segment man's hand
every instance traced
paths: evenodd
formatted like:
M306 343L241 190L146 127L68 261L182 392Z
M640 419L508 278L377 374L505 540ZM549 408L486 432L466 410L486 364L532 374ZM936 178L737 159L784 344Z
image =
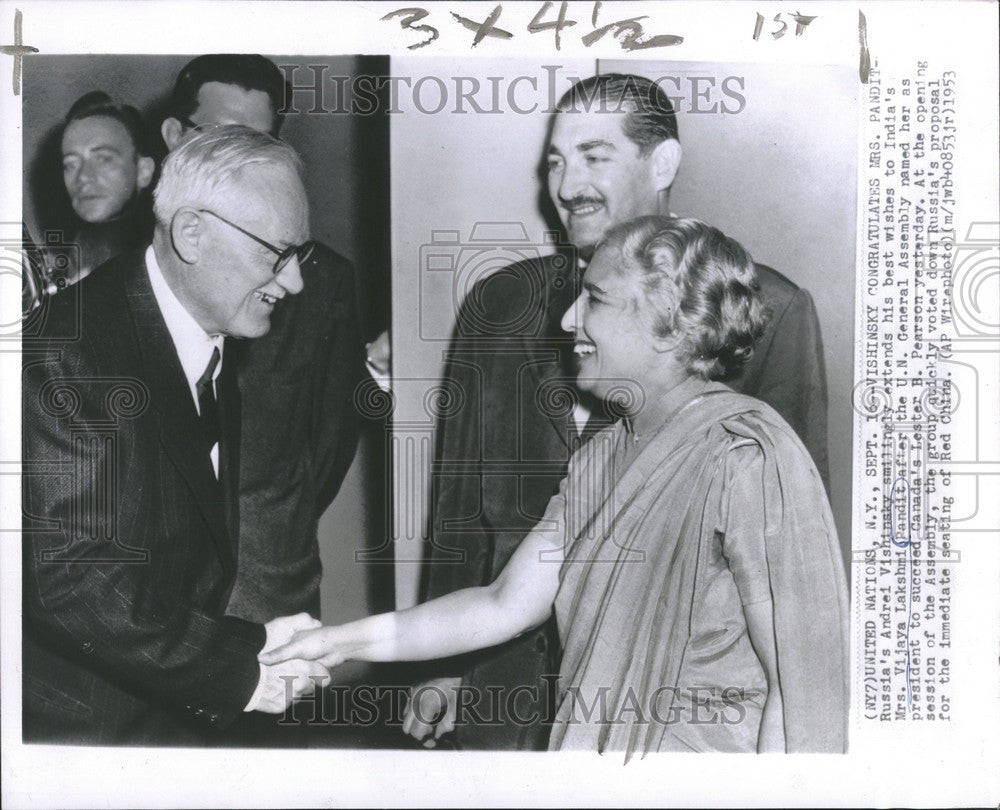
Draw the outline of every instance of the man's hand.
M424 747L433 748L440 737L454 730L456 717L458 688L462 685L462 677L447 677L432 679L415 687L406 708L402 730L418 741L424 741ZM424 740L433 729L433 738Z
M274 619L264 625L266 633L266 643L260 652L265 652L287 643L297 631L314 629L322 626L321 622L304 612L298 614L280 617Z
M323 688L330 679L328 672L320 663L298 659L294 659L272 666L262 666L262 677L256 703L247 709L273 714L282 714L294 700L312 693L317 688Z
M260 681L245 711L258 711L274 714L282 714L295 699L312 693L317 686L321 687L330 680L327 670L319 662L291 659L269 666L260 664ZM260 654L288 643L298 630L314 629L323 625L305 612L293 615L276 618L265 624L266 640Z

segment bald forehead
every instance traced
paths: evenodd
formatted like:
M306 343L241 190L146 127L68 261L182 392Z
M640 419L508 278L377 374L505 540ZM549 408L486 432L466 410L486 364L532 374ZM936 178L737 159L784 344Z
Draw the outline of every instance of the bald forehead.
M286 189L301 189L304 197L304 187L298 171L290 164L276 160L260 160L253 162L249 162L233 173L232 180L249 189L255 189L259 187L266 192L268 188L277 186Z
M308 234L308 202L304 186L298 172L291 166L281 163L255 163L248 165L233 173L221 193L225 200L228 211L240 213L256 224L270 223L276 226L286 244L302 242Z

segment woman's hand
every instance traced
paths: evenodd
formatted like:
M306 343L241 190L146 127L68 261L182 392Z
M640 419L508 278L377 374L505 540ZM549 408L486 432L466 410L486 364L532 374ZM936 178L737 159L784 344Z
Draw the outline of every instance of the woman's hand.
M342 625L297 631L288 642L269 650L262 651L258 656L259 663L271 665L294 659L301 659L318 662L329 669L351 658L351 653L358 649L358 641L352 641L347 634L343 632Z

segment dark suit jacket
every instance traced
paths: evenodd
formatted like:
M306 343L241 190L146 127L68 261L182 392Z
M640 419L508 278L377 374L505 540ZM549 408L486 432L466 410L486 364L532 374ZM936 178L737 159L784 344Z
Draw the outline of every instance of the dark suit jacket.
M260 678L256 655L266 639L262 626L223 615L235 573L236 472L238 468L238 395L228 350L216 385L224 430L220 448L221 484L212 471L208 444L171 338L155 301L141 252L117 257L80 283L80 308L76 296L57 296L49 302L41 352L25 345L23 381L24 443L24 552L23 719L25 740L107 744L201 743L212 726L224 727L240 716Z
M541 518L580 442L571 416L576 394L571 337L560 328L561 317L579 292L575 258L562 254L512 265L479 282L462 304L444 375L461 386L466 401L460 411L440 421L433 479L431 547L425 569L424 594L429 599L461 588L488 584L495 579L525 535ZM762 296L773 317L743 375L727 383L774 406L799 433L825 476L826 464L826 388L818 321L809 295L771 268L757 266ZM548 728L538 720L554 709L543 674L557 674L560 649L554 619L516 640L448 662L438 674L465 673L464 682L478 689L501 686L514 702L500 701L499 724L471 722L455 733L463 748L539 749L546 746ZM519 684L534 687L539 699L532 704L527 693L514 694L510 690ZM591 401L598 426L613 417ZM484 720L491 711L490 699L472 705Z
M355 299L353 269L349 261L320 244L302 268L303 292L283 299L272 314L270 331L263 337L239 343L239 382L242 399L242 440L240 463L240 524L238 572L227 613L258 622L304 611L319 617L321 565L317 534L318 521L335 497L355 455L360 421L353 397L358 383L367 377Z

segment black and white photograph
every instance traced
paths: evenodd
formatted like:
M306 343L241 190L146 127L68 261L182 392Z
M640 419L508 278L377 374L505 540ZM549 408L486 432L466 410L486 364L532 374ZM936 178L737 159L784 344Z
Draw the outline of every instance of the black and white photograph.
M970 167L973 155L995 175L996 104L977 110L972 98L998 76L970 71L986 57L945 50L925 60L859 11L696 4L677 17L650 3L321 4L253 2L183 6L197 37L158 48L67 43L25 47L53 8L2 6L16 43L7 48L4 153L3 242L5 404L4 461L3 734L10 806L219 806L708 804L842 805L972 800L1000 777L994 765L953 794L943 785L870 790L876 751L893 763L956 752L1000 718L995 661L981 641L1000 621L994 512L996 388L997 196ZM116 795L100 775L114 758L148 784ZM138 14L149 29L163 28L170 3ZM120 6L77 5L108 21ZM995 729L976 756L999 750ZM973 684L989 699L973 712Z
M392 605L392 579L355 561L353 546L378 548L376 527L385 511L381 469L383 435L355 407L356 388L369 377L365 348L388 331L388 132L373 103L369 115L348 115L352 85L374 87L388 60L378 57L270 58L257 54L207 54L196 57L39 57L25 76L25 228L38 272L37 299L25 305L37 337L24 349L25 379L36 378L37 392L25 393L26 457L32 465L77 465L89 475L68 482L26 472L25 525L24 726L25 741L103 744L265 744L276 723L260 723L308 687L317 666L266 670L257 661L258 639L283 637L320 619L324 592L340 620ZM216 278L177 252L173 227L182 208L245 257ZM308 116L295 105L300 78L340 76L345 115ZM187 165L169 157L194 140L208 149ZM229 185L254 167L262 171L251 187ZM252 259L260 268L243 278L236 265ZM284 695L282 673L303 681ZM171 165L181 170L170 202ZM87 438L88 425L101 423L99 436ZM68 366L49 367L54 350ZM170 273L187 267L186 282Z
M848 70L818 70L800 77L800 95L791 95L773 70L747 65L596 62L555 68L526 62L505 65L498 114L488 107L498 65L393 59L392 71L427 89L392 124L394 317L400 385L401 437L413 448L439 411L430 476L406 481L408 498L427 480L429 539L418 600L487 585L501 605L471 622L470 635L505 628L481 654L457 648L462 627L441 605L442 651L464 653L463 659L429 683L445 691L466 690L437 724L418 723L418 734L454 729L454 740L479 748L622 751L626 756L660 750L845 750L847 617L844 567L850 524L850 450L828 440L848 429L854 266L854 87ZM772 513L770 501L801 504L815 522L784 529L817 538L796 564L762 541L778 526L734 527L734 534L758 532L759 545L746 562L723 541L725 521ZM798 729L783 715L788 738L764 740L773 695L763 684L781 680L783 696L797 678L832 695L828 706ZM745 406L769 419L789 444L790 459L752 460L753 473L730 467L748 435L722 427ZM719 273L715 292L684 276L661 289L654 270L661 248L676 268L699 262ZM709 421L666 431L675 413L705 414L715 392L747 395L767 405L733 400ZM767 610L768 640L753 639L750 590L759 586L777 600ZM406 158L415 147L441 155L438 174ZM804 102L821 90L832 101L825 116L806 115ZM737 505L732 487L741 475L753 475L758 489ZM776 650L787 669L765 672L760 646ZM784 589L766 571L801 564ZM659 363L678 351L676 375L660 381ZM411 205L414 188L442 202L431 209ZM430 398L408 370L440 383ZM587 278L606 241L608 265ZM460 100L439 95L476 87L482 92ZM696 663L703 654L718 664L711 676ZM396 461L397 472L419 467L416 457ZM691 714L707 701L714 723ZM742 583L742 563L764 579ZM469 618L477 604L450 597ZM839 189L819 183L831 173L844 179ZM781 610L797 619L779 633ZM400 635L428 636L420 623ZM681 339L678 317L696 331ZM445 108L436 115L420 115L430 104Z

